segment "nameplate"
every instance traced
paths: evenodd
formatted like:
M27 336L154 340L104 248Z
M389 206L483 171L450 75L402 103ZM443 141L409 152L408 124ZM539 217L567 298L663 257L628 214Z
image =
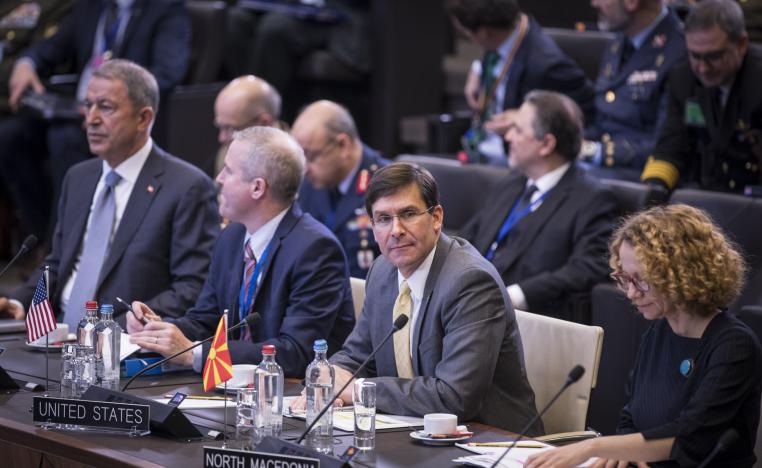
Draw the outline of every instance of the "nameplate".
M142 432L150 430L150 407L146 405L83 400L76 400L47 397L33 397L33 422L86 426L111 430L137 431Z
M320 460L313 458L306 458L297 456L247 451L209 447L204 447L203 458L204 456L203 468L320 468Z

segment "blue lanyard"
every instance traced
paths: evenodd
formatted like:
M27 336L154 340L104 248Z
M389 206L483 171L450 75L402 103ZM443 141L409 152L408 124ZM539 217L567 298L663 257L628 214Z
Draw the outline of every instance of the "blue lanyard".
M525 208L520 211L516 211L524 195L524 193L516 200L508 216L502 225L495 240L485 254L485 258L491 261L498 247L507 236L514 226L524 217L528 214L545 199L550 192L549 189L534 201L528 204Z
M271 246L272 244L272 239L266 247L260 258L258 260L249 285L248 291L246 291L246 286L245 282L242 284L239 295L239 314L241 320L245 319L249 312L252 305L255 294L257 283ZM243 303L243 308L240 307ZM246 294L244 299L245 292Z

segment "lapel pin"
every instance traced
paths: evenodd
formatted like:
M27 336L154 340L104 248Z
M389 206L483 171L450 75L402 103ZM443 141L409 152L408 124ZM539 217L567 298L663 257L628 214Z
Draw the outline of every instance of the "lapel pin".
M152 185L148 185L146 190L147 190L148 193L153 193L155 190L153 186Z

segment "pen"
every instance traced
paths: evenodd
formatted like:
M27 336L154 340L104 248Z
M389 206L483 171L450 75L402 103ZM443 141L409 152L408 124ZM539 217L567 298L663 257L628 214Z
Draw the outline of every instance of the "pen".
M116 297L116 300L120 303L127 307L136 319L138 319L138 318L134 310L131 306L130 304L123 300L119 297ZM144 315L140 320L143 325L147 325L148 324L148 320L147 320Z
M192 396L190 395L185 397L185 399L206 400L217 400L222 401L226 399L229 401L232 401L232 399L219 396ZM174 397L174 394L165 394L164 397L166 398L170 398Z
M479 447L507 447L514 443L512 442L492 442L482 443L474 442L470 442L465 445ZM539 443L526 443L518 443L514 446L517 448L543 448L547 446Z

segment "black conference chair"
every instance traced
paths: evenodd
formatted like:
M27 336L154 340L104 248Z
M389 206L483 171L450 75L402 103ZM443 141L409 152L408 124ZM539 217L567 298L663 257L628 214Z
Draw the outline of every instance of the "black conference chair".
M646 208L665 203L669 195L665 188L658 186L614 179L600 179L600 181L611 188L615 195L622 211L622 215L629 215Z
M542 28L556 43L565 54L575 61L589 79L594 82L598 74L601 58L605 49L614 38L614 34L606 32L594 31L578 31L573 29L557 28Z
M438 184L441 203L445 210L444 225L445 230L456 232L462 228L475 212L479 210L488 198L492 188L499 181L508 173L508 169L493 166L477 165L464 165L455 160L429 156L411 155L400 155L396 160L412 162L417 164L430 171Z

